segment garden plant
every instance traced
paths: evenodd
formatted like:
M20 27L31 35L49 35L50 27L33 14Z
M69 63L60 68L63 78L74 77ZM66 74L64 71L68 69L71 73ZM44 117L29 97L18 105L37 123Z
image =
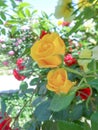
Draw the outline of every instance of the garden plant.
M25 2L10 0L11 13L8 13L9 9L7 0L0 0L0 30L1 34L7 37L4 39L0 38L0 55L6 58L4 60L0 58L0 66L6 66L12 68L12 75L19 81L21 81L19 90L13 93L1 93L0 96L1 105L0 108L0 130L98 130L98 0L77 0L76 2L71 0L58 0L55 7L54 11L51 15L47 15L43 10L39 16L37 9L35 11L30 4Z

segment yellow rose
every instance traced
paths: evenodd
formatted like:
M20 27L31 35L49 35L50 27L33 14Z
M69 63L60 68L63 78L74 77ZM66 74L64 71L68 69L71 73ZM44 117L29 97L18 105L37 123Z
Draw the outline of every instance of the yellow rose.
M39 67L50 68L56 67L62 63L62 60L61 55L64 55L65 53L65 48L66 48L64 43L63 41L57 33L52 33L50 34L46 34L43 38L36 42L34 44L31 48L31 57L38 63Z
M62 68L57 68L59 69L55 69L50 71L49 72L47 76L47 78L48 82L46 86L48 90L49 89L51 91L53 91L57 93L66 93L67 94L73 86L74 84L75 86L75 82L70 82L72 81L68 80L68 78L66 70Z
M69 22L73 20L74 16L72 16L73 10L72 4L72 0L58 0L58 3L56 7L55 8L54 16L58 19L64 17L64 20L69 21Z

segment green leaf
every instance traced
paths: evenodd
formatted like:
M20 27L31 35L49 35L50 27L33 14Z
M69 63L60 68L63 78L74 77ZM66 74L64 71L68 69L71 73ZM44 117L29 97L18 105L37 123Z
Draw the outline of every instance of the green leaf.
M43 18L47 18L48 20L48 16L43 10L41 13L43 17Z
M14 26L11 28L11 33L12 35L16 32L17 28L18 27Z
M42 125L42 130L48 130L46 129L51 130L58 130L58 127L56 123L51 121L47 121L43 123L45 124Z
M3 22L0 18L0 24L3 24Z
M90 126L91 125L87 123L89 122L85 122L83 125L83 130L91 130Z
M27 90L28 86L27 82L23 81L24 82L21 82L20 86L20 90L23 91Z
M98 112L94 112L96 113L92 114L91 119L91 126L92 130L98 130Z
M74 121L72 120L79 120L77 119L81 118L83 111L83 104L75 104L74 107L71 108L69 115L70 120Z
M50 106L50 110L57 112L63 109L65 109L69 106L73 99L75 94L73 91L72 93L70 93L66 95L67 94L54 95L54 96L51 102Z
M6 2L7 1L1 0L0 1L0 7L3 6L3 7L7 7Z
M23 2L19 4L18 8L23 8L29 6L30 6L30 4L26 2Z
M50 110L48 109L50 104L50 101L48 100L43 102L35 108L34 114L38 121L42 121L49 120L49 118L51 114Z
M8 20L7 23L10 24L19 24L19 21L15 19L11 20Z
M39 87L39 95L42 95L46 93L47 92L46 83L45 82L41 82L38 87Z
M89 7L86 7L83 12L84 14L84 19L89 19L93 17L95 13L93 8Z
M98 78L96 79L94 79L88 82L88 84L92 85L90 86L96 89L98 92Z
M6 32L4 28L1 30L2 34L4 34L5 36Z
M38 10L34 10L32 13L32 17L36 12L37 14Z
M6 20L6 16L5 16L4 12L1 11L0 14L2 19L5 20Z
M43 102L45 99L41 97L38 97L33 101L32 106L34 107L38 106L41 102Z
M22 19L26 18L25 17L23 10L18 10L17 15L18 13L18 16Z
M14 0L10 0L12 5L13 9L16 7L17 7L17 5Z
M77 124L72 122L58 121L54 122L50 121L48 121L44 123L42 127L42 130L47 130L48 127L48 130L83 130L83 127Z
M37 85L39 81L39 78L35 78L31 80L29 84L32 86Z
M36 130L36 123L31 120L31 121L26 122L23 127L24 129L25 130Z
M31 15L30 10L26 8L25 10L26 16L30 17Z
M81 25L83 21L82 16L82 12L80 15L76 17L76 19L80 20L76 22L74 27L70 30L71 31L67 33L66 36L72 35L71 34L76 32L77 30Z
M58 112L53 112L52 118L55 120L67 120L69 115L69 109L65 109L67 110L63 110Z
M57 124L59 128L57 129L60 130L83 130L83 127L75 123L71 122L69 122L59 121Z
M6 111L6 105L4 100L1 100L1 112L3 116Z

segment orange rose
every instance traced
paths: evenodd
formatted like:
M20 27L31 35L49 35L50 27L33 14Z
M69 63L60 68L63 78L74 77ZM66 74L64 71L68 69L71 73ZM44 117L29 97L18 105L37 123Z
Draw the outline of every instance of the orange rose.
M50 34L46 34L43 38L36 42L34 44L31 48L31 57L38 63L39 67L50 68L56 67L62 63L62 60L61 55L64 55L65 53L65 48L66 48L64 43L63 41L57 33L52 33Z
M56 69L49 71L48 76L47 74L48 83L46 87L48 87L46 88L57 93L68 93L73 86L74 84L75 86L75 82L70 82L72 81L68 80L68 78L66 70L62 68L57 68L59 69Z

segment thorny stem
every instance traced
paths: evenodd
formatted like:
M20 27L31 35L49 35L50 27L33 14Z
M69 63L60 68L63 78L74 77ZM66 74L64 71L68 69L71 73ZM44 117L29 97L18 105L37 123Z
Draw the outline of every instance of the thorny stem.
M31 98L30 96L29 100L27 100L19 112L16 116L13 123L12 122L12 127L18 119L21 113L28 103L31 102L34 95L34 92L35 94L37 90L37 86L36 88L33 92Z
M70 72L78 75L82 77L84 76L79 72L71 68L69 68L65 66L64 67L65 69Z

